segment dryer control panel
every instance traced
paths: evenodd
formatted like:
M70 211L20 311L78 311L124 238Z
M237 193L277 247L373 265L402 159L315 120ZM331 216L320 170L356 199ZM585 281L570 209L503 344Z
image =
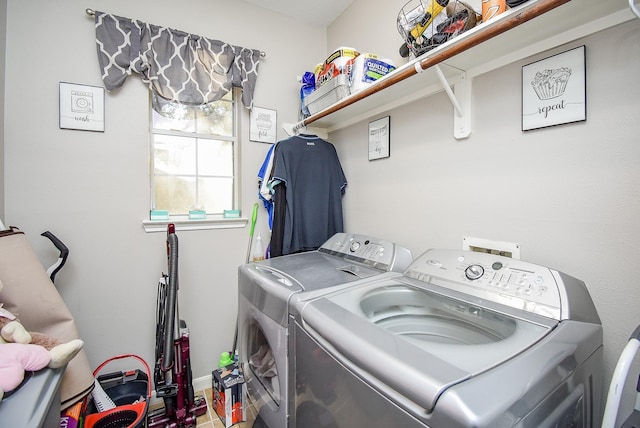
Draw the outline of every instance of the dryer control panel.
M579 281L548 268L519 260L488 254L468 251L446 250L429 250L416 259L404 274L404 276L471 295L549 318L560 320L568 318L567 291L563 278L569 278L575 282Z
M382 271L403 272L410 264L413 260L411 252L407 249L392 242L369 236L363 235L344 233L337 233L320 247L318 251L330 255L359 263L365 265L370 266Z

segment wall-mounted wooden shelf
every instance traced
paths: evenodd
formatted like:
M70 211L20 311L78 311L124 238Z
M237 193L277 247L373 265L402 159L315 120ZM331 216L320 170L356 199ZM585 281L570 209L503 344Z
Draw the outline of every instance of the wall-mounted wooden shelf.
M483 23L400 67L395 71L368 87L353 94L293 125L289 125L295 131L307 126L325 129L328 133L414 100L443 90L443 86L454 86L454 135L458 138L465 138L470 132L471 81L473 76L497 68L506 64L634 18L625 0L530 0L525 3L498 16L487 23Z

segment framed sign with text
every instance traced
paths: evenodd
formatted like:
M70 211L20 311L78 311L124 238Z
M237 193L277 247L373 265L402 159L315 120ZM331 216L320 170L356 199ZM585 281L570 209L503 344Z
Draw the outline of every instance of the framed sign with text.
M586 120L586 82L585 45L570 50L527 65L522 67L522 127L523 131Z
M59 87L59 127L62 129L86 130L91 131L104 132L104 88L100 87L75 84L72 83L60 82Z
M250 114L250 141L268 143L276 143L277 135L277 112L274 110L257 107L253 107Z
M368 142L368 160L372 160L390 157L390 116L385 117L369 123Z

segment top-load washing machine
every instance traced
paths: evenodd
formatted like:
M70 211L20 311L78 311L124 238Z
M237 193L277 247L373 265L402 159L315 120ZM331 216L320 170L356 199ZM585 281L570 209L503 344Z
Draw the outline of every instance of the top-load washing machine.
M293 403L291 425L303 428L383 428L536 427L596 427L601 419L602 327L594 305L583 282L555 270L522 261L483 253L448 250L429 250L416 259L402 275L375 278L319 296L307 295L292 301L294 315L292 371L297 388Z
M392 242L368 236L343 233L338 233L328 240L318 250L278 257L255 263L249 263L239 267L238 353L244 372L249 398L258 411L259 422L271 428L284 428L288 426L289 410L289 349L289 303L292 295L329 289L340 284L352 283L390 272L402 272L411 264L412 256L409 250Z

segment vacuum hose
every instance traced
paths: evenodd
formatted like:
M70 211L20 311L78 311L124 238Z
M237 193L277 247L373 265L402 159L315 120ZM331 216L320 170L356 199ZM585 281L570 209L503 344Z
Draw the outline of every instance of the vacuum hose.
M174 358L174 337L176 317L177 296L178 282L178 239L176 233L170 233L167 237L168 253L168 267L169 271L168 278L168 288L166 297L165 314L164 351L163 355L162 370L167 371L172 367Z

